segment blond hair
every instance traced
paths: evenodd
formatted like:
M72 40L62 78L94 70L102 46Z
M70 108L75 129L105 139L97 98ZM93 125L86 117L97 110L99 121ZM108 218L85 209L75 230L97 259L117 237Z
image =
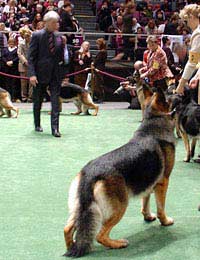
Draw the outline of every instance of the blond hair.
M158 43L158 38L157 37L153 35L149 35L146 40L147 43L151 42L152 43Z
M20 28L19 32L21 37L24 38L26 34L27 35L30 35L30 37L32 33L31 30L27 29L29 28L23 27L21 28Z
M180 12L180 18L184 20L187 20L191 15L199 19L200 19L200 6L196 4L188 4L190 5L186 5Z

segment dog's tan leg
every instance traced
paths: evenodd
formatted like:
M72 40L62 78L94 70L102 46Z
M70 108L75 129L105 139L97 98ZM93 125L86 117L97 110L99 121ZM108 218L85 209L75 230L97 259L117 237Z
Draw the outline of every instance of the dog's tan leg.
M171 225L175 222L173 220L171 217L167 217L165 211L165 205L166 195L168 187L169 179L168 177L164 177L157 185L156 183L155 189L155 193L157 208L157 216L159 219L162 225L166 226Z
M12 109L15 113L15 115L11 117L13 118L17 118L19 113L19 109L15 107L12 107L11 111Z
M73 102L77 108L77 112L72 112L71 115L78 115L82 113L81 104L81 102L77 100L74 100Z
M101 203L102 199L98 200L101 202L97 202L102 213L105 217L103 211L107 210L111 213L110 214L108 218L104 219L102 227L96 238L98 242L102 244L106 247L115 249L119 248L123 248L128 246L128 241L124 239L116 240L111 239L110 240L109 235L113 227L120 221L126 210L128 203L128 194L127 190L126 185L123 179L114 177L109 180L105 180L104 185L104 190L105 191L100 194L106 193L105 194L102 198L106 198L106 200L104 204L106 203L106 208L101 206L102 202ZM120 180L120 188L118 184ZM98 195L99 197L99 192Z
M195 154L195 150L197 139L195 138L192 139L191 148L191 156L190 154L191 158L193 158Z
M175 119L175 124L176 134L178 138L181 138L181 133L179 132L181 132L179 127L178 118L176 115L175 117L174 121Z
M84 105L91 109L94 109L95 111L93 114L93 116L97 116L99 110L99 106L93 103L93 101L89 93L87 93L87 94L83 96L82 101Z
M4 114L5 116L5 114L2 107L1 106L0 104L0 116L1 118Z
M73 235L75 231L74 222L72 219L64 228L64 236L67 249L69 249L73 244Z
M184 160L184 162L190 162L190 147L188 135L184 132L182 131L180 131L181 136L184 142L185 147L186 151L186 156Z
M6 108L5 109L7 117L11 118L12 117L11 110L12 109Z
M152 213L151 214L150 207L150 194L142 198L142 204L141 213L143 214L144 218L145 221L149 221L150 222L156 220L156 215Z

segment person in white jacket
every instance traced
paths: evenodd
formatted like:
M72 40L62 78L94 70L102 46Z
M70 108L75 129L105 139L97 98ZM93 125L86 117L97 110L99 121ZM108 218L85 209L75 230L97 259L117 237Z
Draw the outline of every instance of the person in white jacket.
M184 88L186 84L190 79L189 86L190 88L194 88L198 87L199 89L198 98L198 102L200 105L200 87L198 83L200 78L200 68L192 79L191 78L193 74L198 68L198 64L200 64L200 6L196 4L189 4L191 5L187 5L181 10L180 15L181 19L182 19L187 22L187 25L191 28L193 32L191 38L191 44L190 42L191 47L189 53L189 58L187 63L184 69L184 71L178 86L176 90L177 93L182 94L184 93Z

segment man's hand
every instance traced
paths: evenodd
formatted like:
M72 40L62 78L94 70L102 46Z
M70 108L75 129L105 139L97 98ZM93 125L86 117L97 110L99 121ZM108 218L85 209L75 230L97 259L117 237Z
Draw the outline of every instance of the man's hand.
M181 81L180 79L177 89L176 87L176 93L182 95L184 95L184 91L185 85L187 82L187 80L186 80L182 78L181 77Z
M7 64L7 66L11 67L13 65L13 61L9 61L5 64Z
M143 79L148 76L146 75L148 74L144 73L140 75L140 78Z
M198 81L200 81L198 79L193 77L190 81L189 86L191 89L195 89L198 85Z
M36 76L32 76L31 78L30 76L30 84L35 87L36 87L36 86L38 83L37 77Z

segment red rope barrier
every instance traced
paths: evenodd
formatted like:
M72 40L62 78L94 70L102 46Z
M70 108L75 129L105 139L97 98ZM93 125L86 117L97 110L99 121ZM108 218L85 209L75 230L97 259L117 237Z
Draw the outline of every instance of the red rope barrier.
M28 77L24 77L15 75L8 74L3 72L0 72L0 75L7 77L19 79L29 80L29 78Z
M125 81L128 79L121 77L117 76L104 71L98 70L100 69L95 69L96 72L101 74L104 75L114 78L117 80L121 81Z
M16 75L8 74L9 73L0 72L0 75L11 78L22 79L27 80L31 79L29 77L25 77ZM64 75L66 76L64 77L68 77L83 73L88 71L89 69L90 71L90 68L87 68L82 70L72 73Z
M88 68L75 72L68 74L65 75L65 77L68 77L77 75L88 71L89 70L91 69L89 68Z

